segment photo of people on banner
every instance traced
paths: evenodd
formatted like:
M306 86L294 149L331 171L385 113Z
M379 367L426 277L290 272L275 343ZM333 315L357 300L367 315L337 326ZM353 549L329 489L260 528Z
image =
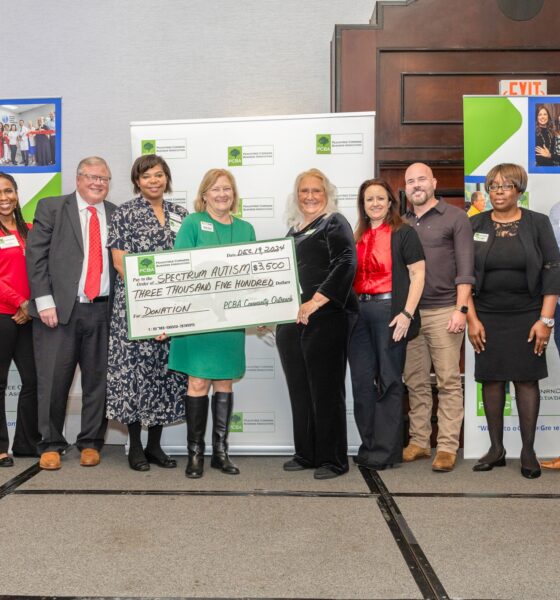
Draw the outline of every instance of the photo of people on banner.
M49 167L54 171L58 161L57 140L57 131L59 127L57 109L55 103L43 104L30 104L26 102L0 104L0 167L6 171L11 171L12 167L16 167L15 172L34 170L38 167Z
M529 106L530 123L529 142L530 154L529 158L530 172L560 172L560 97L547 97L547 102L543 104L542 99L531 98Z

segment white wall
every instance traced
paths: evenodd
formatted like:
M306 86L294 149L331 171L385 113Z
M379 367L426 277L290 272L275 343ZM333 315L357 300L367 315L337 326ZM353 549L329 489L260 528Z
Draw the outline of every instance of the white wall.
M100 154L110 162L114 177L111 198L118 204L132 197L128 178L131 161L129 122L140 120L330 112L330 46L335 24L368 24L375 0L134 0L97 0L90 2L71 0L0 0L1 21L22 25L4 27L0 36L0 52L9 75L2 86L0 97L62 97L64 192L74 187L73 173L78 160L86 155Z

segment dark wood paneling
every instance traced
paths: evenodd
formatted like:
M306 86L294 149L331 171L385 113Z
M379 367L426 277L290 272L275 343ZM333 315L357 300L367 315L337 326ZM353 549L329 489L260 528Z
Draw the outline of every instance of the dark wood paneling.
M514 21L501 11L496 0L405 0L401 3L386 4L378 0L372 25L336 26L333 44L333 75L332 88L333 110L346 112L376 110L376 171L401 186L406 166L412 162L423 161L431 165L438 180L450 179L446 187L457 188L462 187L463 163L462 99L464 94L497 94L500 79L530 78L547 79L549 94L560 94L560 12L557 0L545 0L542 10L530 21Z

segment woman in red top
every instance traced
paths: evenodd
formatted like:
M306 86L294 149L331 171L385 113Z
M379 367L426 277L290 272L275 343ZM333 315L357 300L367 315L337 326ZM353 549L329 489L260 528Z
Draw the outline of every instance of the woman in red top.
M354 462L371 468L382 469L402 461L403 423L402 397L404 390L402 379L407 340L416 336L420 327L417 306L423 290L425 268L424 253L418 236L412 227L402 222L397 201L388 183L382 179L372 179L364 182L360 187L358 195L359 222L355 232L357 247L358 267L354 284L360 305L359 317L350 339L349 358L354 399L354 415L362 442Z
M11 175L0 172L0 338L2 342L0 346L0 467L13 467L13 459L7 454L9 443L5 407L5 395L10 364L14 361L21 377L22 385L18 401L16 429L12 448L15 455L36 456L36 445L40 439L37 428L37 402L35 365L33 353L31 319L28 312L28 304L30 295L25 262L25 248L29 226L23 219L17 193L17 183Z

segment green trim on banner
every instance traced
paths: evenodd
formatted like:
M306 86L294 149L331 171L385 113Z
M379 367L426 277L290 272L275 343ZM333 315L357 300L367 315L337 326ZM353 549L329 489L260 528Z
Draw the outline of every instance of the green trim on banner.
M466 176L470 175L516 132L521 128L523 119L521 114L508 98L477 98L465 97L464 102L464 142L465 154L464 159Z
M32 222L37 204L42 198L61 195L62 187L62 173L55 173L54 175L42 189L22 207L22 212L25 222Z

